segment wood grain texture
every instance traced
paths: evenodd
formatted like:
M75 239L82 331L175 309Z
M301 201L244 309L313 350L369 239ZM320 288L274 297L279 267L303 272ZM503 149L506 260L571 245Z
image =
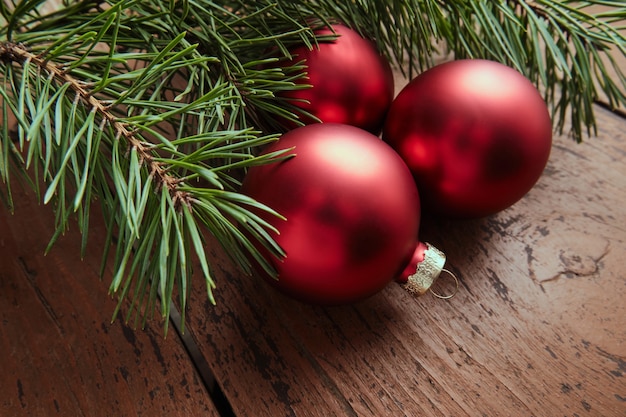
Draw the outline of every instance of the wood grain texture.
M107 294L107 283L99 280L98 274L104 230L101 224L94 222L88 254L84 260L80 259L80 237L75 227L64 236L47 256L43 255L48 239L52 236L53 222L49 207L38 206L33 194L14 189L16 206L15 215L10 215L2 205L0 210L0 416L14 417L29 416L107 416L218 416L217 412L175 332L171 331L167 339L163 339L161 323L153 322L144 330L135 330L118 321L109 323L116 303Z
M217 307L209 306L200 290L195 293L189 314L189 327L239 416L626 416L626 274L623 267L626 254L626 121L598 108L599 136L579 145L564 137L556 137L547 169L537 185L524 199L509 209L488 218L469 221L441 220L425 215L420 236L448 254L448 267L460 277L461 289L455 298L446 302L427 295L415 300L394 283L381 293L353 306L327 308L305 305L282 296L255 277L244 277L222 259L218 272ZM224 258L217 246L213 256Z

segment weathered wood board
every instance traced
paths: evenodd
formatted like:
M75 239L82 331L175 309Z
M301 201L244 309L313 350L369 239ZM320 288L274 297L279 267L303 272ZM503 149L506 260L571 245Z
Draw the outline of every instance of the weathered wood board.
M548 167L537 185L523 200L504 212L484 219L468 221L440 220L428 215L423 221L421 235L448 254L448 267L460 277L461 289L454 299L445 302L429 295L415 300L394 283L382 293L353 306L325 308L305 305L278 294L258 278L242 276L224 260L218 273L218 307L209 306L200 290L191 305L189 326L238 416L478 416L626 416L626 121L598 108L599 136L579 145L565 137L556 137Z
M14 185L15 215L11 215L4 206L0 207L0 417L85 416L93 417L158 416L218 416L217 412L185 349L173 330L164 340L161 322L151 322L145 330L129 327L120 320L110 323L116 303L107 293L108 283L98 279L104 232L102 223L94 222L88 252L84 260L80 259L80 236L75 226L59 240L48 255L44 257L44 250L53 232L54 220L49 207L38 205L32 191L25 192Z

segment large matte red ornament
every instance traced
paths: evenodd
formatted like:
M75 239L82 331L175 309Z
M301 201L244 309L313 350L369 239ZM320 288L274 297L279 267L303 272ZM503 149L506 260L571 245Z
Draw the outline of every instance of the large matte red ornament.
M269 152L294 147L295 156L284 161L251 168L243 181L242 192L267 205L286 217L286 221L273 217L266 217L281 232L272 236L287 254L283 260L271 259L278 273L278 280L268 279L274 286L295 298L312 303L337 304L354 302L376 293L400 275L410 261L417 246L420 217L420 205L418 192L410 172L396 152L376 136L358 128L346 125L323 123L297 128L285 134L264 152Z
M372 42L363 38L354 30L340 24L332 26L335 33L339 37L331 41L322 41L311 50L303 45L289 51L295 57L283 65L288 66L304 60L307 76L297 83L313 85L311 88L286 92L282 96L305 101L293 101L293 104L315 116L323 122L349 124L378 134L382 128L386 113L393 99L394 91L393 75L388 61L380 55ZM316 35L333 35L332 31L327 28L316 31ZM311 118L300 114L302 120L306 125L316 121Z
M460 60L439 65L419 75L402 90L391 105L382 136L402 157L413 172L424 206L437 214L469 218L486 216L507 208L523 197L537 182L548 161L552 139L551 119L545 102L533 84L516 70L496 62L485 60Z

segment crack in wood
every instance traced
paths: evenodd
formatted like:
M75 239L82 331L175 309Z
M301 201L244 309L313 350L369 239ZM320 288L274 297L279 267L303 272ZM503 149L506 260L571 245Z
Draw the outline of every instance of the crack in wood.
M540 279L535 275L530 262L536 259L529 255L529 268L531 272L531 277L542 284L549 282L559 281L562 278L581 278L590 277L598 274L601 269L602 260L610 253L610 243L607 239L606 245L599 255L594 256L590 255L582 255L574 253L569 253L564 249L559 250L558 258L563 268L557 271L554 275Z
M173 325L176 332L190 359L210 397L217 411L221 417L235 417L235 414L229 401L217 380L208 362L202 353L191 333L182 331L182 320L181 315L176 306L172 303L169 319Z
M20 256L17 259L26 279L36 295L38 299L48 315L54 323L59 332L64 336L65 331L57 314L51 304L36 283L37 271L29 266L24 258Z

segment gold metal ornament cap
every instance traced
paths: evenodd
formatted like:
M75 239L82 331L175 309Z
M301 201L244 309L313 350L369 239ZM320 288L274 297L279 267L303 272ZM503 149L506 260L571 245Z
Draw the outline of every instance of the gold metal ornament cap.
M420 296L429 291L438 298L447 299L452 298L458 290L458 280L453 273L444 268L446 261L446 257L444 253L435 247L428 243L424 242L427 248L424 252L424 259L417 264L415 273L410 274L406 283L401 284L407 292L415 296ZM431 287L441 274L442 272L446 272L453 277L456 287L454 293L447 295L441 295L433 291Z

